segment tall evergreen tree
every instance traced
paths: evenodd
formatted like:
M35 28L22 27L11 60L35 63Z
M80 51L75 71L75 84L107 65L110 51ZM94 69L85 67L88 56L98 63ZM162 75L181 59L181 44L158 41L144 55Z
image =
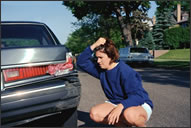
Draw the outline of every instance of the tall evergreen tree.
M172 14L173 2L169 1L157 1L156 4L158 5L156 13L155 12L156 18L156 23L154 27L153 28L153 33L152 31L153 36L153 40L155 45L155 49L164 49L168 48L168 46L164 41L164 31L174 24L174 22L172 20Z
M144 38L140 40L139 45L139 46L143 46L148 48L149 50L153 50L154 48L154 44L153 40L152 31L149 31L145 33Z

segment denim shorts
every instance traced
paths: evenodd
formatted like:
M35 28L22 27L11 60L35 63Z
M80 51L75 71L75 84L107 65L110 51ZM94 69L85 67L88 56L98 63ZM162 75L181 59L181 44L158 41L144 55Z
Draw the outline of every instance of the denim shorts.
M143 107L147 114L147 122L149 120L152 113L152 110L149 104L145 103L141 105ZM109 103L115 106L117 106L117 105L109 101L104 101L107 103Z

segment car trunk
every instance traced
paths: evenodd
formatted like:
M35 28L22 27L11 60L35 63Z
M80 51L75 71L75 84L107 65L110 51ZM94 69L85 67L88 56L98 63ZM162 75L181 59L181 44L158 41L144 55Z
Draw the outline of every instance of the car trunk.
M147 58L148 54L142 53L131 53L132 58L143 59L148 59L148 56Z
M66 46L42 46L44 47L39 47L21 48L9 48L1 49L1 64L2 68L4 68L9 67L7 66L13 67L16 65L23 65L23 66L28 64L37 63L45 63L55 61L61 61L66 60L66 53L69 51L64 47Z
M68 72L70 70L73 68L72 66L72 57L71 54L68 54L69 53L68 49L65 46L45 46L45 47L30 47L30 48L3 48L3 49L1 49L1 72L2 72L2 77L4 79L4 81L1 80L4 83L4 85L0 85L4 87L1 87L1 90L2 90L2 88L13 87L14 85L22 85L29 82L34 82L40 80L50 79L50 76L51 78L54 78L56 73L57 73L57 77L59 74L60 73L61 75L65 73L68 73L66 72L66 68ZM62 71L62 74L60 72L58 73L58 71ZM64 70L65 72L63 73Z

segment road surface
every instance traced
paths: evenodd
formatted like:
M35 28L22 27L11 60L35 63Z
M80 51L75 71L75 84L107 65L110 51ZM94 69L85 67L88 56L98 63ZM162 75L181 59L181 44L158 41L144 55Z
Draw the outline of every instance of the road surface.
M148 93L150 97L154 104L153 114L147 124L148 127L190 127L190 71L184 71L168 69L150 68L133 68L138 72L139 72L142 77L143 82L143 86ZM94 123L89 117L89 111L92 106L97 104L102 103L106 100L106 98L102 90L99 80L89 75L85 72L79 71L79 76L82 87L82 92L80 104L78 110L78 127L102 127L106 125Z

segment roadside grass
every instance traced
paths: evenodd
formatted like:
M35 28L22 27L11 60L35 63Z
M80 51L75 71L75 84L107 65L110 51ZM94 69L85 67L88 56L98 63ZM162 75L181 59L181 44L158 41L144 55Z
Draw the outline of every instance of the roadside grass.
M154 65L155 67L164 68L170 68L184 70L189 70L190 68L190 49L177 49L175 50L169 50L169 52L165 54L154 59Z
M168 59L177 60L190 60L190 49L178 49L174 50L169 50L169 52L163 55L156 58L157 59L166 59L170 60Z

